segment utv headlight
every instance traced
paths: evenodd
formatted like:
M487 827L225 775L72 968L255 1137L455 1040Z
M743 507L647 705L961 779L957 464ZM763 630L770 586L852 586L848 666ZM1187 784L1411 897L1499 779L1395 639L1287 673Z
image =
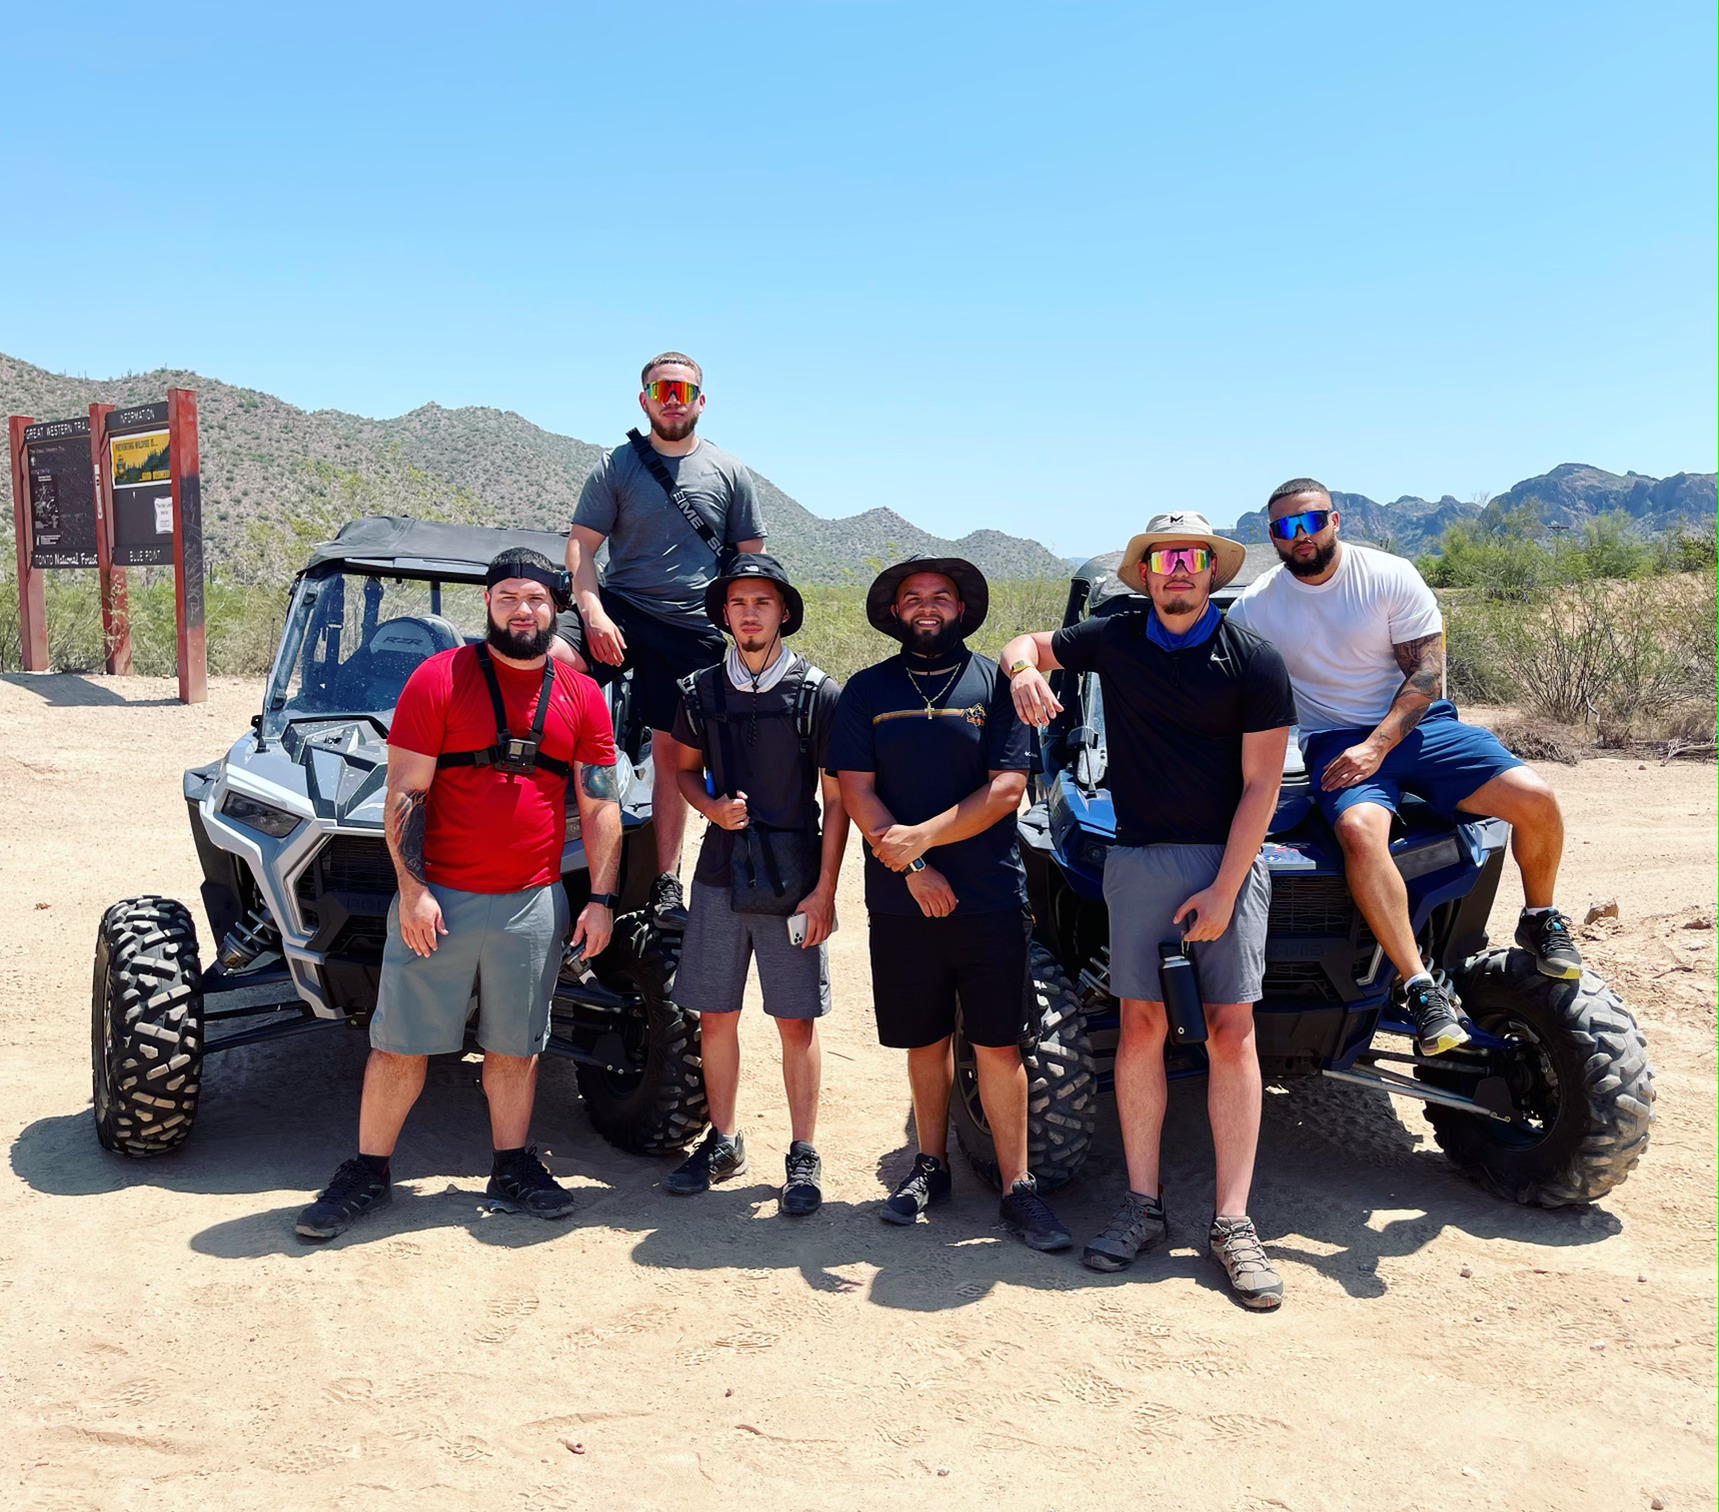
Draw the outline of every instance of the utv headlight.
M288 811L235 791L229 791L222 805L222 814L238 823L277 839L288 835L302 822L301 817Z

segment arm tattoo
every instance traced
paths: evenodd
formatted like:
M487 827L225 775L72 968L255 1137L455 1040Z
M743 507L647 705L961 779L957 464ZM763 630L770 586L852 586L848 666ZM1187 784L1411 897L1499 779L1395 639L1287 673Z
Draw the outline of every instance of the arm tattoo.
M427 828L427 791L408 791L398 794L390 818L390 828L396 856L406 872L421 882L428 883L425 856L425 844Z
M1399 699L1406 691L1418 694L1430 703L1440 696L1443 671L1444 653L1442 633L1435 633L1394 645L1394 656L1406 679L1396 694ZM1405 734L1419 723L1426 710L1422 708L1404 711Z
M619 802L621 787L618 766L614 764L604 765L582 764L580 768L580 787L586 796L598 801Z

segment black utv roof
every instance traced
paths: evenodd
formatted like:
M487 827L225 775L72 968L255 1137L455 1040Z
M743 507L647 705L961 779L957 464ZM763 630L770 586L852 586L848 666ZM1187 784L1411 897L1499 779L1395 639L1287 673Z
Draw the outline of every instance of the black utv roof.
M387 566L408 570L435 567L461 569L478 574L500 553L511 546L537 550L558 566L565 558L567 535L526 529L480 527L394 516L373 516L346 523L334 540L316 544L306 564L306 572L327 564L351 563L361 566Z

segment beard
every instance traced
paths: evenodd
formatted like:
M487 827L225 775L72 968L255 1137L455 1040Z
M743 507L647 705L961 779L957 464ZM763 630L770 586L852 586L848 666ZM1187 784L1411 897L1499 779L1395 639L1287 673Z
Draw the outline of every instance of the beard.
M961 623L959 619L954 619L944 624L936 631L922 631L898 619L901 626L902 638L905 647L910 654L929 659L942 656L952 650L961 640Z
M651 418L651 428L654 434L665 441L678 442L689 436L695 431L699 415L695 412L690 412L677 422L662 421L654 417Z
M554 622L543 628L526 633L515 632L505 625L497 623L491 618L486 633L486 641L491 648L508 658L524 661L532 661L546 653L556 630Z
M1160 615L1169 615L1178 616L1195 612L1197 605L1197 600L1184 591L1179 590L1173 594L1167 594L1156 606Z
M1299 577L1316 577L1328 568L1335 554L1337 540L1333 539L1321 546L1315 543L1314 555L1306 559L1299 559L1291 552L1283 555L1284 564L1291 573Z

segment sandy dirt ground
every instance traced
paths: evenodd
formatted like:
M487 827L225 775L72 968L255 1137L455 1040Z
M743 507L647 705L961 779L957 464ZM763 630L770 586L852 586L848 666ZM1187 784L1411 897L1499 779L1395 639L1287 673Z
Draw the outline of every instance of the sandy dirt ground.
M1436 1152L1418 1107L1325 1082L1268 1093L1253 1213L1288 1285L1281 1312L1255 1316L1231 1304L1202 1248L1212 1189L1201 1084L1175 1089L1167 1136L1172 1248L1113 1278L1025 1250L997 1228L995 1198L958 1167L956 1201L910 1231L879 1224L872 1208L910 1159L903 1065L873 1043L856 856L844 885L821 1132L829 1201L814 1219L779 1219L773 1190L787 1138L773 1032L749 1015L743 1109L754 1171L703 1199L677 1202L659 1189L668 1164L618 1155L590 1131L565 1064L546 1067L535 1135L583 1200L562 1225L480 1212L488 1140L475 1060L438 1062L395 1162L401 1185L393 1210L322 1249L294 1239L294 1213L352 1147L363 1038L343 1031L238 1051L211 1062L196 1137L174 1157L132 1163L99 1150L89 1117L88 1000L95 923L109 901L149 891L198 897L179 771L218 756L257 705L254 684L217 680L205 707L178 707L167 682L66 677L0 679L0 1108L10 1167L0 1186L0 1502L31 1509L1088 1507L1121 1505L1305 1512L1320 1508L1691 1509L1714 1505L1714 1006L1715 780L1712 766L1606 761L1546 769L1571 817L1565 903L1616 897L1622 918L1582 942L1645 1024L1659 1075L1653 1147L1630 1182L1588 1211L1517 1208L1474 1189ZM1095 1159L1056 1205L1079 1237L1099 1225L1122 1177L1109 1101ZM1493 921L1507 936L1519 898L1510 875Z

